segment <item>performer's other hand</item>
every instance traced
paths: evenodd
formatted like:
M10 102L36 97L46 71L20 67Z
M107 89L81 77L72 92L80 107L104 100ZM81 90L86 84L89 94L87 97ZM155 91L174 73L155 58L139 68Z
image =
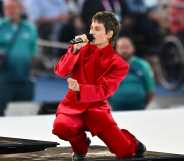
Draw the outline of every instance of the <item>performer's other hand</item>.
M77 80L71 78L67 78L68 88L72 90L78 92L76 91L80 91L79 85L77 81Z
M84 41L82 43L74 44L73 47L73 51L74 53L79 50L80 50L80 48L86 45L89 41L87 38L86 34L81 34L83 35L79 35L75 36L75 39L80 38Z

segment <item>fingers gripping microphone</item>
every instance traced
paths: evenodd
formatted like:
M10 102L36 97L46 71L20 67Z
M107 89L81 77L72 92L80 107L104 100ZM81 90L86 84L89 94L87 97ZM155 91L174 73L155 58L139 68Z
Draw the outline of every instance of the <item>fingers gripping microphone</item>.
M70 44L76 44L85 42L82 38L78 38L76 39L72 39L70 42ZM87 35L86 33L87 38L89 41L90 42L94 40L94 36L92 34L88 33Z

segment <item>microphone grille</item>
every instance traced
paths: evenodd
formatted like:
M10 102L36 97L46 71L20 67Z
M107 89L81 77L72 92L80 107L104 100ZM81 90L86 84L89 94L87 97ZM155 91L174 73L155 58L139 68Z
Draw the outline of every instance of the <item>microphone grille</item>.
M93 34L89 33L85 34L87 35L87 37L90 42L94 40L94 38Z

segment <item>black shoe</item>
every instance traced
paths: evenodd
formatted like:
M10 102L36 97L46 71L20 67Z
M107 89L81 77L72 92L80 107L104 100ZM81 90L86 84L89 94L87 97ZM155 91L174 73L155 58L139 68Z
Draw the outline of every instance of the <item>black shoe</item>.
M91 145L91 140L88 136L86 140L89 147L90 143Z
M82 155L74 153L72 156L72 161L87 161L87 159L85 155ZM88 145L88 147L91 143L91 141L89 137L87 137L86 141Z
M146 151L146 146L141 142L137 140L137 147L135 157L142 157L143 156L145 151Z
M87 159L85 155L79 155L74 153L72 156L72 161L87 161Z

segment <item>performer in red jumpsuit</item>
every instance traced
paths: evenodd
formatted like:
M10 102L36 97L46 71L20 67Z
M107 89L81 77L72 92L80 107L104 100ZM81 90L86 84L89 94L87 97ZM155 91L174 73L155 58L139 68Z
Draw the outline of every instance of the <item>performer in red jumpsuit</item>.
M110 112L110 106L107 99L110 96L117 90L119 84L125 77L128 71L128 63L120 57L114 50L111 43L117 35L119 29L119 25L113 13L109 12L98 12L93 16L90 31L94 37L94 41L89 42L85 34L77 36L76 38L82 38L83 42L69 47L67 53L63 56L61 58L55 67L55 73L58 75L67 79L69 89L66 95L59 105L56 114L56 118L53 127L53 134L57 135L61 139L69 141L74 152L73 160L78 161L85 160L85 156L88 150L89 140L86 136L85 131L90 131L93 136L96 135L105 143L111 152L115 154L118 158L122 158L141 155L144 153L145 149L144 145L140 142L130 133L124 129L119 129Z

